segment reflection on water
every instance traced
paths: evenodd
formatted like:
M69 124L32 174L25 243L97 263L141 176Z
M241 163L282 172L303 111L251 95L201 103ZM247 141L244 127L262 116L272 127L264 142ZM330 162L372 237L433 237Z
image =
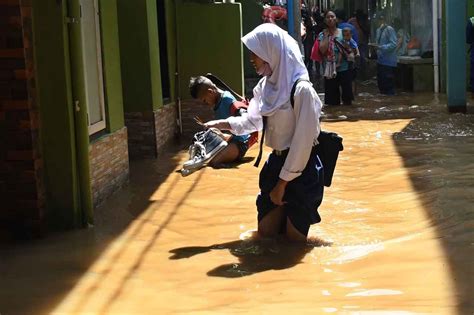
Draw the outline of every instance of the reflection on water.
M322 222L310 229L310 242L303 244L289 243L283 240L257 239L252 231L256 226L255 196L257 191L257 170L248 161L234 168L216 170L205 168L185 178L174 172L186 158L186 152L168 153L156 161L143 161L132 164L130 187L98 210L96 228L52 237L27 245L9 247L0 251L0 276L0 314L128 314L132 313L155 314L225 314L248 313L255 314L473 314L474 308L474 115L448 115L442 99L428 95L414 97L406 93L392 98L368 93L360 95L355 105L326 108L323 129L337 132L344 137L345 150L341 153L332 187L327 189L320 211ZM255 157L258 150L254 146L247 155Z

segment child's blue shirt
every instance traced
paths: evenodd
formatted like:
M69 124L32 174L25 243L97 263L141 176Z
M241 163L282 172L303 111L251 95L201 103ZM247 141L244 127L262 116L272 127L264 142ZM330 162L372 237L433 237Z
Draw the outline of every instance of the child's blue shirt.
M215 119L225 119L231 116L231 108L232 104L236 101L235 97L229 92L228 91L224 91L221 96L220 100L219 101L214 108L215 115ZM247 135L239 136L233 135L233 139L243 142L246 142L249 138L251 136Z
M352 38L351 38L348 44L349 44L349 46L353 49L359 48L358 47L358 45L356 41Z

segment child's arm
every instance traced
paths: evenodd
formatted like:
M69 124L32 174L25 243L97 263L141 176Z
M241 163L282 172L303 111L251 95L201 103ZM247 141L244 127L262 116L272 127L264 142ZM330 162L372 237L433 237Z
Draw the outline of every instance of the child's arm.
M216 120L210 121L205 123L204 125L207 129L213 127L222 130L229 130L233 134L238 136L241 135L247 135L253 132L262 130L263 126L263 121L256 101L253 98L250 102L247 112L242 116L231 116L226 119Z

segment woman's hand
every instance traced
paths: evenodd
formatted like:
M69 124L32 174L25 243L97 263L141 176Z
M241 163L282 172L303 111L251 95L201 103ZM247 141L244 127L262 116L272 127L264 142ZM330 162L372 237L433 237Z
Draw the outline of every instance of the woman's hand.
M227 121L223 120L213 120L203 124L204 127L207 128L215 128L221 130L229 130L231 129L230 125Z
M281 179L280 178L276 185L272 190L270 193L270 198L272 202L273 203L279 206L283 206L286 202L283 201L283 199L285 192L286 187L288 182Z

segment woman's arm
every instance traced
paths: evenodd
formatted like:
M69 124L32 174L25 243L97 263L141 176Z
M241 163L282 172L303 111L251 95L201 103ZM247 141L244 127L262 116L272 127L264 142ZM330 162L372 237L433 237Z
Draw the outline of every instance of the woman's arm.
M227 130L231 131L235 135L246 135L256 131L260 131L263 126L262 118L258 110L258 106L254 99L252 99L249 106L248 111L241 116L231 116L226 119L209 121L204 124L205 127L210 128L216 128L222 130Z
M300 176L307 163L315 140L319 134L320 128L319 119L322 105L320 100L315 91L308 82L302 82L297 87L294 100L295 128L288 155L279 176L284 181L290 181Z
M388 33L385 44L379 46L379 49L386 51L391 51L395 49L397 45L397 36L393 28L387 26L387 29L384 31L388 32Z
M360 56L360 51L358 47L356 47L356 56Z

